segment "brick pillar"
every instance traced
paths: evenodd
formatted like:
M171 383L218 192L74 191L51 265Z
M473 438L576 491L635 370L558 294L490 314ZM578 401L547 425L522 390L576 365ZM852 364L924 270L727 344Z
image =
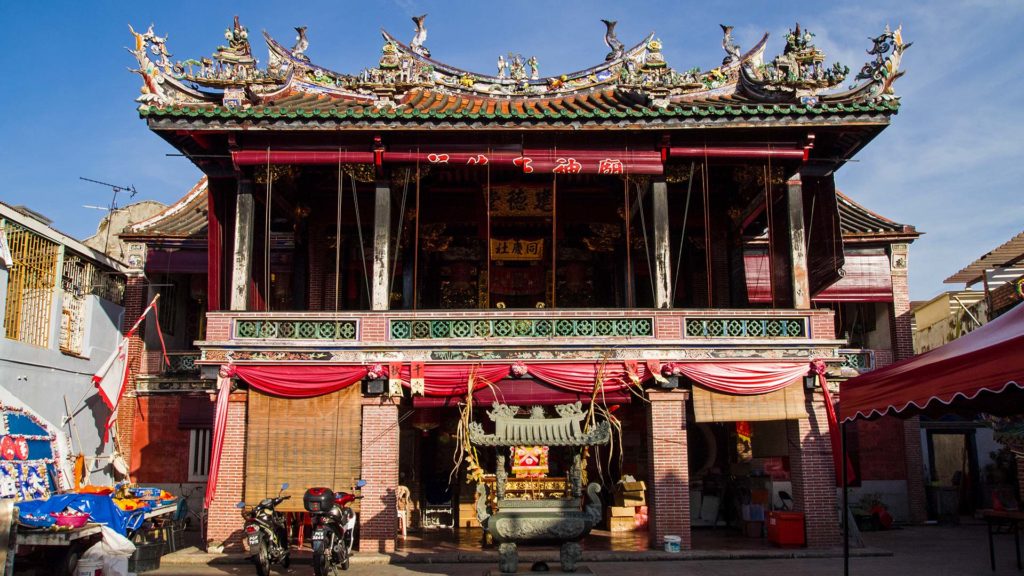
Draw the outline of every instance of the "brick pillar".
M206 540L212 546L223 545L226 552L242 551L243 520L239 511L235 505L244 499L244 474L247 403L247 395L243 393L232 393L229 399L227 424L221 458L216 494L208 512Z
M841 541L836 499L837 495L834 465L823 396L817 391L809 395L807 407L809 418L786 421L790 448L789 455L794 504L794 510L805 514L806 540L808 548L819 548L839 545Z
M144 321L129 341L128 370L128 379L122 399L118 406L116 437L120 453L128 460L132 454L134 429L137 409L136 396L136 380L139 373L145 351L144 337L146 324ZM121 328L122 334L126 333L140 316L147 304L148 286L145 276L141 272L127 277L124 298L124 315ZM128 461L132 473L139 469L141 462Z
M398 406L381 396L363 399L362 417L361 474L367 483L361 492L363 497L360 508L360 529L359 550L364 552L381 553L394 552L397 526L397 514L395 490L399 483L399 443Z
M648 459L649 535L652 548L661 548L664 535L679 535L682 539L682 550L692 549L690 514L688 454L686 431L686 393L682 391L648 391Z
M924 480L924 466L920 432L920 417L913 417L903 421L909 514L909 522L917 524L927 521L926 498Z
M895 244L890 247L890 257L893 291L892 347L894 360L898 361L914 355L908 279L908 244ZM911 522L918 523L927 521L926 500L924 481L924 467L920 435L920 420L916 417L904 422L904 446L906 457L906 471L908 503Z
M1015 456L1017 468L1018 492L1018 502L1024 504L1024 456L1017 454Z

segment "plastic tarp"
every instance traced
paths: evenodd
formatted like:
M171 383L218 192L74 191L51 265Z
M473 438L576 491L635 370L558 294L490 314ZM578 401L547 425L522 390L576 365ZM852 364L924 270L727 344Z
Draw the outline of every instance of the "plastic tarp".
M912 415L928 411L965 411L1004 415L1020 414L1024 403L1024 305L1018 304L1015 308L970 333L936 349L851 379L841 384L840 405L840 419L845 420L876 417L887 414Z
M91 514L91 521L106 525L123 535L127 535L127 530L136 530L141 526L150 507L143 507L129 512L120 509L109 495L102 495L69 493L52 496L48 499L22 502L18 504L20 512L20 521L24 524L36 527L46 527L55 523L50 513L59 513L69 509Z

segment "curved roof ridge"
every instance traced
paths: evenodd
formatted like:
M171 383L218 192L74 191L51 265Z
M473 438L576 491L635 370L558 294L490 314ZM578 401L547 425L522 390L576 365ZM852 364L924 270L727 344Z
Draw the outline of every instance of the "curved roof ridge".
M183 197L160 212L142 221L133 224L127 227L122 235L126 236L135 235L144 235L148 232L157 230L158 225L174 219L202 198L204 207L208 186L208 177L204 174Z

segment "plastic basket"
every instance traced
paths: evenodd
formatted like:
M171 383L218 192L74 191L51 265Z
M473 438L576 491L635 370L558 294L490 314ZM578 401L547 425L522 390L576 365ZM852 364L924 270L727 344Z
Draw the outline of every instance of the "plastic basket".
M128 572L141 573L158 570L160 567L160 560L164 551L165 543L161 541L159 542L136 544L136 551L130 556L128 564Z

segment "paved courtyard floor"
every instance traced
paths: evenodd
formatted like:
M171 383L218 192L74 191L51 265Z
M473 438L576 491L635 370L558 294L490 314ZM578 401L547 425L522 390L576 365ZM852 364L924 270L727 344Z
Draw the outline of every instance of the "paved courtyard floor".
M902 576L1021 575L1015 564L1013 537L1005 534L996 536L996 571L990 571L986 530L983 524L972 523L955 526L923 526L863 534L869 556L852 557L849 574ZM586 561L586 554L582 564L598 575L646 575L739 576L783 574L791 576L843 574L842 556L816 557L764 558L770 552L758 550L746 552L728 550L716 554L722 559L706 559L710 552L681 555L677 559L663 560L664 554L652 553L658 560L645 561L643 554L631 554L626 561ZM352 568L344 574L381 576L402 575L468 575L479 576L495 566L491 563L470 562L441 564L426 563L422 557L418 563L393 564L391 558L381 555L364 554L354 557ZM182 575L254 574L252 565L235 563L206 565L198 556L190 559L165 559L159 571L146 573L160 576ZM313 573L307 563L297 563L287 570L274 569L274 573L299 575ZM822 555L822 551L791 551L783 553L797 556ZM825 555L839 554L839 550L828 550ZM521 569L529 569L529 564L520 563Z

